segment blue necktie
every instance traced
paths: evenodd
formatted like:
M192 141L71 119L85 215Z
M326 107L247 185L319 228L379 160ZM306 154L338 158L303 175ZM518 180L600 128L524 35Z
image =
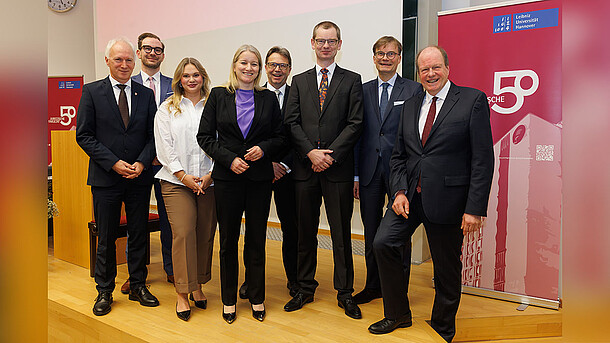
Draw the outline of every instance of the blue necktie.
M380 106L380 116L382 122L384 118L384 114L388 104L388 87L391 85L385 81L382 85L383 89L381 95Z

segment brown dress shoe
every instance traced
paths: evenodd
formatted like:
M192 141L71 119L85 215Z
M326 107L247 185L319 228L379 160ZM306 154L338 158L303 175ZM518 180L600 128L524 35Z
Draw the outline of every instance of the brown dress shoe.
M167 275L167 282L174 284L175 284L175 282L174 275Z
M121 287L120 292L124 294L129 294L130 292L130 282L128 278L123 285Z

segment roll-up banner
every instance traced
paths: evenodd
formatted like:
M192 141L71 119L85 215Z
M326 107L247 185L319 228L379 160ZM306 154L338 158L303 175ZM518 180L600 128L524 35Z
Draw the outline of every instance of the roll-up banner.
M75 77L48 77L48 165L51 165L51 130L75 130L76 126L76 115L82 92L83 76Z
M487 216L484 228L478 233L465 236L462 258L464 291L555 308L559 304L562 170L561 165L561 138L562 124L561 99L561 0L504 3L502 6L473 8L458 12L439 12L439 44L448 52L450 71L449 79L458 85L478 88L487 94L490 107L495 159L495 167Z

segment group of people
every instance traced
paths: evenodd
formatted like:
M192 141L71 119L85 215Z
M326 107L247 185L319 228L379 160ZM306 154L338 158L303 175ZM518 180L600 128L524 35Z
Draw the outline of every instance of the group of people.
M290 313L313 301L316 288L317 236L321 204L323 198L333 246L334 282L339 307L352 319L363 318L358 305L383 297L384 318L368 327L371 333L382 334L413 324L407 296L410 267L410 236L421 222L426 228L433 260L436 292L431 325L447 342L453 339L461 285L461 246L464 233L480 229L486 211L493 170L493 154L488 104L484 93L448 82L449 66L446 52L438 46L425 47L417 56L417 69L421 84L398 76L402 45L395 37L383 36L373 46L373 60L379 76L363 85L359 74L339 67L334 60L342 45L340 27L325 20L314 27L310 44L317 58L315 67L293 77L291 87L286 84L293 63L288 49L273 46L264 58L253 45L241 45L233 56L227 84L213 88L205 68L194 57L183 58L171 79L159 73L166 49L158 36L147 32L139 36L137 51L125 37L109 41L104 55L110 76L85 85L77 115L77 142L90 157L88 183L92 189L95 219L99 230L95 277L98 293L93 309L94 315L106 315L111 309L116 272L115 241L124 202L128 226L127 254L129 278L120 290L144 306L159 306L159 300L146 288L146 246L150 191L154 180L160 220L163 261L168 281L175 285L177 317L187 322L191 314L190 300L200 309L208 306L201 286L210 280L214 233L219 226L222 317L229 324L235 321L237 297L249 300L253 317L262 322L265 317L265 255L266 227L273 194L283 235L282 252L290 299L283 308ZM354 271L351 241L351 220L355 198L359 199L365 234L366 283L364 289L353 296ZM238 244L243 217L245 221L244 250L245 280L238 289ZM142 61L142 72L131 78L136 56ZM268 82L259 85L264 64ZM385 198L390 205L383 216Z

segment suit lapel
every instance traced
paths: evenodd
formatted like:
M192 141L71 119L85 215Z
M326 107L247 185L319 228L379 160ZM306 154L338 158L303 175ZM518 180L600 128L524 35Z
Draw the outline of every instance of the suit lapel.
M254 96L255 110L251 125L247 135L246 138L250 137L255 128L260 121L260 120L264 106L263 96L261 92L256 90L254 90Z
M397 77L394 84L385 112L383 115L383 120L382 124L386 121L393 107L394 102L399 98L401 94L404 90L404 83L403 79L399 76L397 76ZM380 87L377 87L377 92L379 88Z
M286 85L285 92L283 96L283 102L281 110L282 118L283 118L285 111L285 110L287 106L289 90L290 90L290 86Z
M128 127L132 125L132 123L135 119L137 111L139 100L141 96L136 89L137 86L132 82L131 96L131 100L130 119L128 125Z
M328 92L324 102L322 111L321 112L321 116L324 115L325 111L337 90L344 76L344 70L338 66L336 66L334 71L334 75L332 77L331 82L329 86Z
M432 138L435 131L442 122L446 117L456 103L458 99L459 89L452 83L443 104L436 119L435 120L430 132L428 139Z
M367 96L369 96L370 103L373 104L374 112L377 122L381 124L380 110L379 107L379 82L376 78L375 87L372 92L368 92Z
M126 128L123 122L118 106L111 83L108 76L104 81L103 85L105 94L110 107L115 115L116 119L117 120L122 124L120 124L125 130Z
M314 68L307 71L306 78L308 87L312 102L314 103L314 108L318 109L317 110L318 116L320 116L321 110L320 112L319 97L319 91L317 81L316 69L314 66Z
M419 131L419 122L421 111L421 110L425 96L426 92L416 95L417 99L417 100L413 102L413 106L414 108L413 110L415 115L413 117L413 137L415 137L418 143L419 148L423 150L423 147Z
M225 103L225 107L227 108L227 114L234 128L239 135L243 138L243 135L237 121L236 100L236 96L237 89L234 94L225 90L225 95L224 99Z

